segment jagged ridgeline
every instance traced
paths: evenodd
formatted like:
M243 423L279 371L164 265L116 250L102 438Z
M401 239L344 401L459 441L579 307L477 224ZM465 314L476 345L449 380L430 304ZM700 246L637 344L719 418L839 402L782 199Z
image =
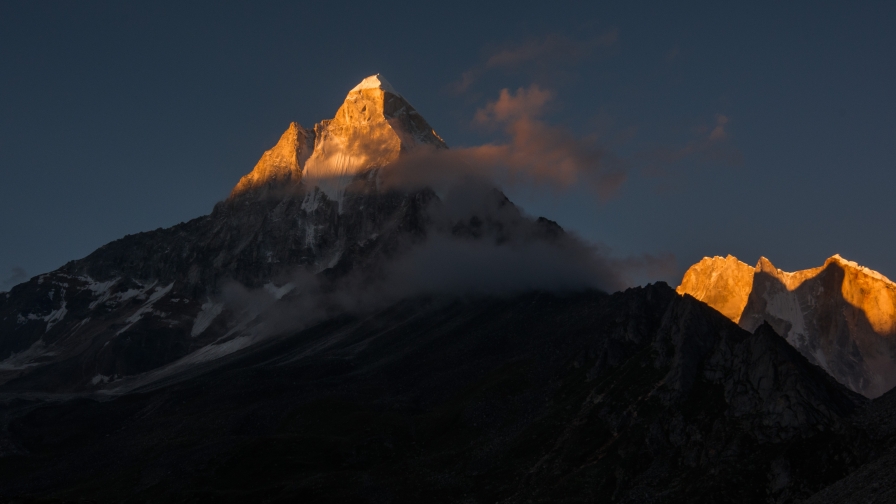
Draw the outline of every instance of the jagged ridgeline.
M666 502L831 502L858 495L865 501L890 493L893 479L869 477L892 474L896 396L891 392L872 402L845 387L827 373L865 393L866 374L846 382L830 364L841 350L798 346L796 319L779 315L781 303L810 300L770 265L745 269L735 260L705 266L712 284L686 276L682 295L663 283L622 290L615 272L589 248L548 219L527 217L496 188L463 178L454 192L442 193L425 184L386 184L384 176L396 165L448 152L445 143L398 92L377 74L352 89L334 117L307 129L294 123L211 214L170 228L128 236L0 295L0 500L31 502ZM815 276L824 286L853 277L848 264L836 259ZM845 291L831 306L838 307L858 302ZM765 274L769 279L763 304L756 284ZM868 316L861 326L879 329L881 319ZM872 362L862 345L858 362ZM858 315L843 311L852 329Z
M821 367L847 387L868 397L877 397L896 386L896 284L879 273L836 255L828 259L821 267L789 273L776 268L767 258L761 258L755 268L741 262L730 255L726 258L705 258L687 271L677 291L681 294L689 294L717 309L745 329L752 331L765 322L769 324L812 363Z

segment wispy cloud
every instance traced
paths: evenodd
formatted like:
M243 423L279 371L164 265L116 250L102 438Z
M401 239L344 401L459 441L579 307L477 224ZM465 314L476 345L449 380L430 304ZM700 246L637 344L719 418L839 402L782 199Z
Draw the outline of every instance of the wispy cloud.
M528 88L519 88L513 93L506 89L501 91L498 99L476 112L475 122L480 125L502 129L509 141L503 143L491 144L464 149L469 156L480 161L508 168L512 174L541 182L549 182L564 188L583 183L602 198L610 198L624 181L626 177L620 163L606 150L600 147L594 140L578 136L564 127L549 124L541 118L547 105L554 97L553 93L533 84Z
M405 157L389 170L386 177L398 183L433 184L435 180L460 176L491 179L499 184L531 183L564 189L574 186L585 187L602 199L610 198L626 179L624 164L597 143L596 139L578 135L566 128L548 123L543 117L555 94L550 91L534 85L514 91L502 89L498 98L476 111L473 121L474 125L496 132L503 138L499 141L476 146L456 148L449 151L421 151Z
M498 99L489 103L477 111L474 117L474 122L485 125L506 123L512 121L540 116L544 111L546 104L554 98L553 92L541 89L538 85L533 85L526 89L520 87L514 94L505 88L500 91Z
M619 38L619 30L614 28L602 34L584 39L577 39L561 34L551 34L489 51L480 63L462 73L461 77L450 86L456 93L465 91L485 74L494 70L513 70L528 69L542 72L577 64L590 57L599 51L613 46Z
M724 140L727 136L725 129L725 127L728 122L728 118L724 115L718 113L716 120L716 125L712 130L709 136L709 140L713 142Z

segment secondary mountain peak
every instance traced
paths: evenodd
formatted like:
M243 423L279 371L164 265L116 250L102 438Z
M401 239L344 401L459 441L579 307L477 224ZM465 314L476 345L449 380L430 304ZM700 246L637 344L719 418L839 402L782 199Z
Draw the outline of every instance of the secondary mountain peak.
M836 254L825 261L825 266L833 262L835 262L842 267L858 271L863 275L873 278L891 286L896 287L896 283L877 271L871 269L860 265L854 261L850 261L837 254Z
M738 322L745 306L752 286L754 268L740 261L732 255L728 255L725 259L717 256L712 258L706 257L688 270L676 292L680 294L689 294L698 299L707 303L733 321Z
M896 385L896 285L882 274L836 255L826 260L823 266L792 272L781 271L763 256L753 269L729 254L728 258L705 258L688 269L677 291L681 294L689 294L711 306L745 329L752 331L766 322L813 363L823 368L844 385L869 397L876 397Z
M232 196L267 185L288 185L292 183L298 183L302 177L302 171L304 163L310 155L314 146L314 133L304 129L297 122L292 122L287 129L281 136L277 144L269 150L265 152L250 173L242 177L232 192Z

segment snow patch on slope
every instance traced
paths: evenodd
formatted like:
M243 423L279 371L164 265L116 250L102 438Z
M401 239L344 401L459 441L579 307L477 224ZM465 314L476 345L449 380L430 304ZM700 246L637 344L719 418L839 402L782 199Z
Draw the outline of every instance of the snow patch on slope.
M195 320L191 332L191 336L196 337L206 330L214 320L222 311L224 306L223 303L214 303L209 300L209 301L203 304L200 311Z
M116 333L118 335L126 331L142 318L146 314L152 312L153 305L173 288L175 282L173 282L165 287L157 287L154 293L150 297L148 301L126 320L127 325Z
M104 282L97 282L88 276L80 277L80 279L88 283L84 288L90 290L96 299L89 304L89 309L94 309L95 307L104 303L112 296L111 288L121 279L116 277L117 278Z
M0 371L18 370L42 364L35 361L43 357L50 357L56 355L56 352L51 351L42 339L37 341L24 351L17 353L13 353L7 358L0 362Z
M91 381L92 385L97 385L101 383L105 384L109 382L112 377L100 374L98 374L93 377Z
M224 342L207 345L192 353L175 363L180 365L187 364L192 364L210 361L220 358L252 345L257 340L252 336L240 336Z
M65 290L63 288L62 296L60 296L62 300L60 308L53 311L43 319L48 323L46 327L45 332L49 332L52 327L63 319L67 313L66 305L66 301L64 297Z

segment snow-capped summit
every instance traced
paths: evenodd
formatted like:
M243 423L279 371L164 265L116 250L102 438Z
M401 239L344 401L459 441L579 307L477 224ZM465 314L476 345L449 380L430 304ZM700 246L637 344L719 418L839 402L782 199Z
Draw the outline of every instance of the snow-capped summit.
M387 80L380 74L376 74L365 78L350 91L353 92L365 89L380 89L386 92L388 92L397 96L401 96Z
M251 173L243 177L230 196L237 196L255 188L277 186L298 182L303 178L306 188L317 186L331 199L341 202L344 189L353 177L368 170L384 167L405 153L420 145L427 145L437 148L448 148L444 142L420 114L380 74L366 78L350 91L332 119L321 121L308 130L292 123L274 148L266 152Z

